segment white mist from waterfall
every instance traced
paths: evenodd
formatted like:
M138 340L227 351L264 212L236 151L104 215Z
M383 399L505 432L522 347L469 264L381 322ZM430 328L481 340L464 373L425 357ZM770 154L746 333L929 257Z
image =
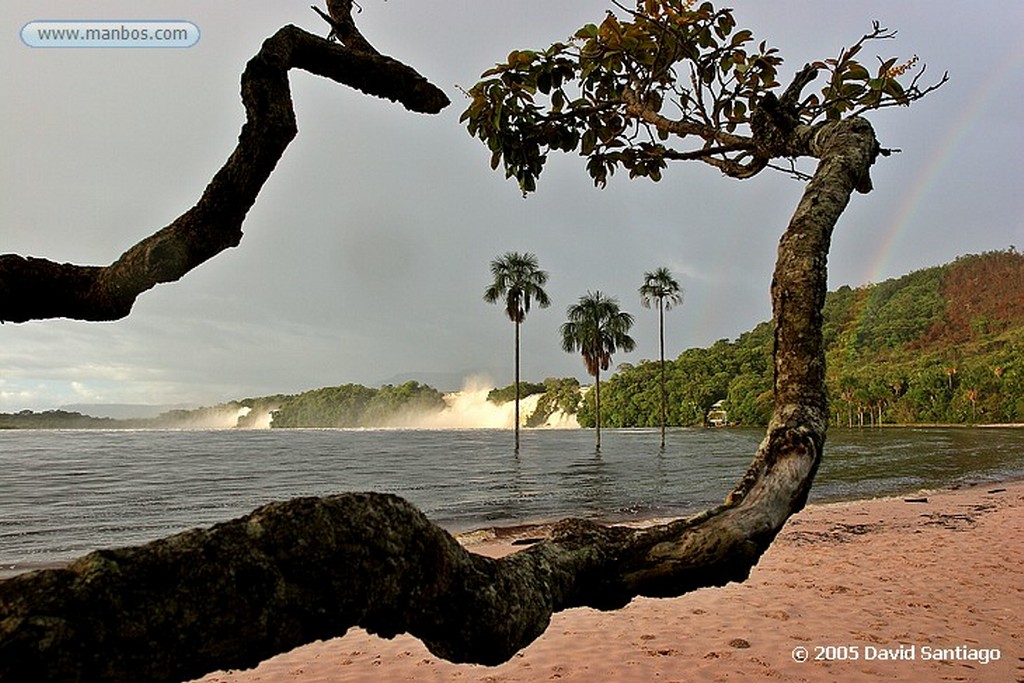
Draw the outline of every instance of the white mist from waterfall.
M487 399L488 395L494 388L494 383L486 377L471 377L466 380L462 389L444 395L445 407L436 413L404 412L391 418L387 423L375 428L394 429L512 429L516 409L513 401L497 404ZM253 408L235 403L230 403L191 411L182 416L167 417L159 427L175 429L270 429L276 405L257 404L258 413L253 413ZM578 429L579 425L575 415L556 410L542 424L531 428ZM536 410L542 394L534 394L520 400L520 422L523 427Z
M256 415L252 415L252 409L244 406L239 412L236 419L236 425L242 418L246 418L246 429L270 429L273 416L273 409L263 409L261 413Z
M262 407L260 413L254 415L251 407L231 403L189 411L184 416L174 415L163 415L157 418L157 428L197 430L246 429L270 429L272 418L272 410L277 407Z
M514 400L497 405L486 398L494 386L493 382L483 377L472 377L467 379L462 390L444 395L446 407L436 414L416 416L402 425L425 429L465 429L482 428L511 429L514 422L515 409ZM541 427L548 428L579 428L575 415L567 414L556 410ZM535 394L520 400L520 421L523 426L528 418L534 413L542 394Z

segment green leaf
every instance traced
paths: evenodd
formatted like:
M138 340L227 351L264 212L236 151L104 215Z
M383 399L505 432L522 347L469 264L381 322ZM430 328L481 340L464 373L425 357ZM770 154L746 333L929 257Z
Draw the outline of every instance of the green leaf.
M588 128L582 137L581 144L581 155L588 156L593 152L596 147L597 141L597 134L594 128Z
M733 105L730 118L734 120L746 120L747 109L746 104L742 101L736 101Z
M698 44L703 48L712 49L717 48L718 44L714 37L709 29L705 28L699 34L697 40Z
M845 84L841 90L842 96L845 100L855 101L867 92L867 89L861 85L853 83Z
M905 91L896 79L886 79L884 88L885 92L894 98L898 102L906 105L907 101Z
M730 43L733 48L752 40L753 34L751 30L744 29L733 35Z
M725 21L725 17L720 17L718 21L715 26L715 33L720 39L724 39L729 33L731 29L728 25L727 21Z
M845 71L844 76L845 79L866 81L870 79L870 75L867 69L862 65L856 62L852 62Z
M553 112L561 112L565 103L565 97L562 90L555 90L552 94L551 98L552 108Z

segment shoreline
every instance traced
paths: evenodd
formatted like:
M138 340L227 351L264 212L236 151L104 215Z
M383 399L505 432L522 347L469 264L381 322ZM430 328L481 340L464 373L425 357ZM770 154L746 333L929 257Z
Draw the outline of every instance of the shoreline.
M598 680L730 681L766 678L786 682L908 680L1006 681L1024 679L1024 625L1014 608L1024 597L1019 568L1024 564L1024 479L862 500L811 504L790 520L744 583L703 589L672 599L637 598L625 608L610 613L581 608L555 614L545 634L506 663L496 667L452 664L432 656L419 641L405 634L386 641L354 628L341 638L309 644L266 661L253 670L211 673L199 680L205 683L261 683L291 681L301 683L451 680L503 683L549 680L586 682ZM522 548L513 542L543 529L524 525L515 532L463 539L469 550L496 558Z
M1004 492L1019 486L1024 497L1024 476L993 480L973 480L942 487L909 489L900 493L863 497L840 498L829 500L808 502L804 509L793 518L811 508L825 507L864 503L929 503L929 496L949 494L966 491ZM487 548L491 545L507 545L512 552L520 548L515 546L528 546L527 540L539 541L546 539L557 524L567 518L480 527L457 532L449 531L466 549L475 552L477 547ZM694 512L678 516L641 517L616 521L597 519L590 520L602 525L635 528L644 528L668 523L704 513L706 508ZM723 501L731 490L723 490Z
M573 518L573 514L553 519L537 519L463 528L454 528L432 519L471 552L476 552L482 547L484 554L493 552L492 545L507 545L510 551L518 550L529 545L526 540L540 541L550 535L552 528L562 520ZM976 479L934 489L909 489L901 493L866 496L838 497L833 499L809 502L806 508L850 503L897 500L907 497L917 497L937 492L951 492L978 487L995 487L1019 483L1024 484L1024 476L994 480ZM662 524L699 514L719 503L713 503L697 509L682 511L678 514L657 515L586 517L591 521L602 525L641 528ZM65 560L45 560L33 562L0 564L0 581L32 571L64 568L73 561L101 548L95 548ZM731 486L722 490L722 501L731 490Z

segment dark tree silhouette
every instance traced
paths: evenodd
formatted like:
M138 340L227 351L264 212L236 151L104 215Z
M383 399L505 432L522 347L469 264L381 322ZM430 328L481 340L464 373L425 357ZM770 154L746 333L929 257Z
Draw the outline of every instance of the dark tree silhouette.
M617 301L597 291L588 293L580 298L578 302L567 309L567 322L561 326L562 348L568 352L580 352L588 373L595 378L594 390L595 408L595 451L599 453L601 448L600 372L610 368L613 354L618 350L631 351L635 348L635 342L628 333L633 323L632 315L621 310Z
M497 561L472 554L406 502L384 494L354 494L270 504L243 518L132 548L96 551L60 569L33 572L0 582L0 680L7 681L176 681L219 668L243 668L305 642L342 634L356 624L385 637L409 631L442 658L491 664L503 662L546 630L552 613L579 605L616 610L636 596L671 596L744 579L790 516L803 507L822 454L827 422L821 319L830 235L854 191L871 191L870 168L881 150L870 125L860 114L873 108L913 102L934 88L919 88L920 70L906 88L897 81L911 65L884 60L874 76L854 58L869 39L891 36L880 27L832 60L809 65L776 97L778 55L736 28L730 11L678 0L642 0L632 9L580 30L575 40L541 52L515 51L474 89L466 120L510 176L532 190L548 150L580 151L599 185L617 167L657 179L667 160L700 159L735 177L746 177L785 159L810 156L818 162L780 244L771 290L775 326L774 415L748 471L721 505L693 517L645 530L605 527L576 519L561 522L548 540ZM289 68L300 68L420 111L438 111L448 100L413 70L370 49L349 17L350 0L329 4L328 23L340 46L288 25L266 41L242 74L242 93L248 115L237 147L195 207L106 267L84 267L10 255L0 256L0 320L66 317L91 320L123 318L138 294L161 282L168 282L240 240L243 217L296 130L287 81ZM822 71L828 76L819 96L800 94ZM696 144L681 150L661 144L671 138ZM673 120L661 111L668 101L682 114ZM535 94L549 97L547 110L533 102Z
M509 252L493 260L490 265L493 282L484 290L484 300L492 304L504 299L506 316L515 324L514 359L514 383L515 387L514 400L514 451L519 453L520 443L520 328L531 308L534 300L542 307L550 306L550 299L543 288L548 278L548 273L540 269L536 256L531 253Z
M672 275L669 269L665 267L659 267L654 271L645 273L643 285L638 289L643 307L649 308L653 302L657 306L659 322L660 406L660 448L665 449L666 413L666 407L667 399L666 392L664 312L683 302L683 295L679 284Z

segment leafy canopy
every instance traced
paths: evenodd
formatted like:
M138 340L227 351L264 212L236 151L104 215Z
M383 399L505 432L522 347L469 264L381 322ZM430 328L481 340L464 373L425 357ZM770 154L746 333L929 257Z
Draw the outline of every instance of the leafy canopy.
M516 323L522 323L529 312L534 300L543 308L550 306L550 298L542 287L547 283L548 273L540 269L536 255L532 253L509 252L491 261L490 268L494 280L485 290L483 298L489 303L495 303L504 298L506 313L510 320Z
M642 306L649 308L655 302L666 311L683 302L683 294L679 283L672 275L669 269L665 267L660 267L653 271L645 272L643 285L638 290Z
M524 194L534 190L549 150L576 152L587 160L587 169L597 186L604 186L617 167L628 169L629 176L659 180L669 160L701 160L736 178L748 177L768 167L772 159L799 156L789 141L797 127L858 115L867 110L910 103L942 84L946 77L927 89L918 85L924 72L916 56L898 65L898 58L880 59L872 69L857 59L866 42L895 36L876 22L872 31L834 57L806 65L780 97L775 95L782 58L766 41L756 42L750 29L738 29L732 11L689 0L637 0L635 10L615 2L620 13L609 11L601 24L586 24L565 42L558 42L543 50L514 50L467 92L471 103L461 116L470 134L480 139L491 152L492 169L503 163L506 176L517 180ZM825 77L818 93L803 97L801 92L821 74ZM909 73L909 83L900 82Z
M596 377L599 371L609 369L613 354L620 349L626 352L632 351L635 347L635 340L628 334L634 322L633 316L621 310L617 300L597 291L588 293L567 309L567 321L560 328L563 349L567 352L580 351L589 374Z

